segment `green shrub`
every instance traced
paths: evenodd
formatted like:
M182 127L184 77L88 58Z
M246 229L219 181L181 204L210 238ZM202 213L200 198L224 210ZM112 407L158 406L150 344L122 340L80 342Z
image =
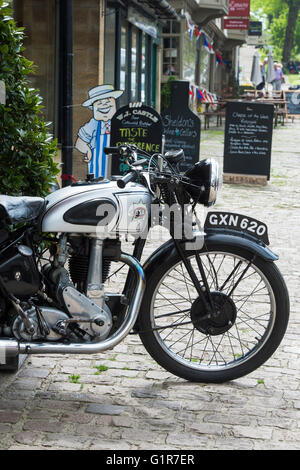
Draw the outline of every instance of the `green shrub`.
M168 81L162 86L161 93L161 111L164 111L169 108L170 104L171 96L171 82L175 80L178 80L178 77L174 76L170 76L168 79Z
M11 11L3 0L0 0L0 80L4 81L6 86L6 105L0 104L0 194L19 195L44 196L48 192L50 184L58 172L57 166L53 160L57 152L57 143L48 132L48 124L44 121L41 110L41 99L37 90L28 87L27 75L34 72L34 65L21 54L25 50L22 45L23 29L17 27L11 16Z

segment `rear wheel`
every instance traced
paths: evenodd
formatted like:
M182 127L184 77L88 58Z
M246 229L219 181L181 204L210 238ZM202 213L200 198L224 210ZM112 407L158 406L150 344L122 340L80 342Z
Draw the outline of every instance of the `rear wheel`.
M160 264L147 281L147 287L141 310L139 327L141 340L149 353L162 367L174 374L187 380L199 382L223 382L246 375L260 366L275 352L283 337L287 326L289 314L289 300L286 285L276 265L258 258L251 262L253 255L243 249L230 246L211 245L202 249L199 253L205 271L216 316L212 318L208 317L206 307L197 292L182 261L176 253L167 262ZM189 252L188 256L199 279L201 279L194 252Z

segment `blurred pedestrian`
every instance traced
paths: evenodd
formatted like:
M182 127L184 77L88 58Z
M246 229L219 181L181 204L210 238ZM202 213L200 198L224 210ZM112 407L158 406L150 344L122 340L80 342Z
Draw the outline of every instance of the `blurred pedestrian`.
M277 91L281 91L282 89L282 84L284 81L282 67L282 65L276 62L274 63L275 79L272 83L273 87L273 90Z
M294 74L296 73L296 69L294 61L290 60L289 61L287 65L288 70L290 74Z
M265 59L264 60L262 64L260 64L260 68L262 77L262 82L257 85L256 88L258 90L263 90L265 88L266 80L266 68L268 61L269 60Z
M262 65L261 72L262 70L263 81L267 82L266 81L267 73L268 60L269 59L265 58Z

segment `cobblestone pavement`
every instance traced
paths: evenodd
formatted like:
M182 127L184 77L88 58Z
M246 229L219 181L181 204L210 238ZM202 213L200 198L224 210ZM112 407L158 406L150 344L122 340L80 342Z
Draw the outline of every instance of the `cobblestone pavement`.
M288 330L280 347L267 363L246 377L219 385L190 383L172 376L155 364L145 351L138 338L132 335L112 351L92 356L30 356L17 374L1 373L0 378L0 449L74 449L107 450L166 449L170 450L207 449L300 449L300 325L298 293L300 289L300 246L299 235L300 205L300 150L299 146L300 124L299 120L274 130L271 180L266 187L224 185L216 208L247 214L268 223L272 250L281 255L278 265L285 277L289 289L291 304L291 316ZM213 156L222 163L224 133L212 129L202 134L201 157ZM147 246L147 255L154 248L150 242Z

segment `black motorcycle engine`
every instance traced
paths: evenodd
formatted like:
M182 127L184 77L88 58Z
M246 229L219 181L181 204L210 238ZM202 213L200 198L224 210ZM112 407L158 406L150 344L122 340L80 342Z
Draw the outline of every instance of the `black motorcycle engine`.
M18 245L5 250L0 259L0 273L1 279L7 291L22 300L27 299L35 294L39 290L41 282L41 278L37 267L34 258L31 248L25 245Z
M76 287L80 292L85 292L88 274L90 255L90 249L88 239L85 237L71 237L70 241L72 248L72 254L69 258L68 263L70 277L72 281ZM104 257L102 267L102 283L105 283L109 275L111 263L110 259Z

